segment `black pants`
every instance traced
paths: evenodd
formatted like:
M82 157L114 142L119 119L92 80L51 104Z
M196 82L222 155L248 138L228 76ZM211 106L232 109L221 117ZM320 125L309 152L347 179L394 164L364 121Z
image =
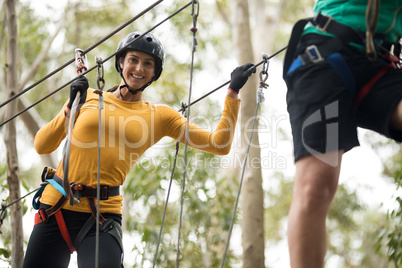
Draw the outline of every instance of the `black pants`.
M51 268L67 268L70 261L70 251L60 232L55 216L51 216L48 221L37 224L32 231L28 244L23 267L28 268L46 267ZM110 234L99 231L99 268L120 268L122 261L122 250L117 240ZM90 230L82 241L77 252L78 268L90 268L95 267L95 260L96 226L94 225ZM72 241L74 241L78 233L89 217L93 217L88 213L84 213L62 210L63 216ZM117 214L105 213L101 214L106 218L111 218L117 223L121 224L121 215Z

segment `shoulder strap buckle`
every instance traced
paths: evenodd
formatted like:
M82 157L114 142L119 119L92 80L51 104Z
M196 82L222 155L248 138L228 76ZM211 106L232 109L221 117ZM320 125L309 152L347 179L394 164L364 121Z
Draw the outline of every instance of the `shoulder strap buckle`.
M305 54L307 57L309 62L316 63L324 60L324 59L319 51L317 46L315 45L309 45L305 50Z
M313 24L315 25L318 30L324 33L327 33L327 29L330 24L334 19L331 16L327 15L322 15L320 10L316 16L315 16L313 20Z

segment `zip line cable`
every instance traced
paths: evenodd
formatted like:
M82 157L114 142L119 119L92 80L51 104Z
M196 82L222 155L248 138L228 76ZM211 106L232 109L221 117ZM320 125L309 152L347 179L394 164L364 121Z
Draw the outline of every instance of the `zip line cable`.
M129 25L149 11L165 0L159 0L145 9L137 15L128 21L117 28L109 34L99 41L84 51L84 55L88 53L95 48L109 39L114 35ZM67 67L67 66L75 61L75 57L45 76L36 82L26 88L6 101L0 104L0 108L17 98L30 90L46 80L55 74ZM3 122L0 126L0 128L3 124ZM70 81L70 83L72 82L74 81ZM47 96L48 97L51 95Z
M134 43L145 35L158 27L162 24L176 15L182 11L186 8L191 5L192 1L190 1L190 2L157 24L141 35L139 36L131 42L106 58L100 63L104 63L123 50L130 45ZM38 104L59 91L73 82L78 78L76 76L75 78L64 84L63 85L36 102L22 110L13 116L1 123L0 126L1 127L12 120L20 115ZM97 68L97 66L94 66L90 68L85 72L81 75L85 75L90 72ZM16 94L15 96L12 98L15 98Z

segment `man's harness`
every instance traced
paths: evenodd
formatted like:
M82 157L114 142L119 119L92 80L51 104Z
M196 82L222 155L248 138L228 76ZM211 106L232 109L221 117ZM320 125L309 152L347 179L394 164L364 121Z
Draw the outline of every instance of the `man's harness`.
M356 95L356 82L350 67L339 52L343 48L351 43L364 45L366 43L365 34L335 20L329 16L323 15L319 12L315 17L303 19L298 21L293 28L288 47L284 62L283 73L283 78L285 79L292 74L295 70L304 65L312 63L317 63L326 60L334 69L340 77L352 95ZM387 59L390 63L384 67L365 85L360 89L355 98L355 107L357 107L372 87L388 70L400 67L400 59L396 56L389 53L390 49L394 44L394 54L399 55L400 51L400 45L398 42L395 44L388 43L383 40L385 36L379 35L373 36L376 46L377 52ZM301 36L307 23L312 23L320 32L327 33L334 35L334 37L329 39L320 45L310 45L301 53L297 53L297 46ZM373 55L368 55L369 59L373 58Z

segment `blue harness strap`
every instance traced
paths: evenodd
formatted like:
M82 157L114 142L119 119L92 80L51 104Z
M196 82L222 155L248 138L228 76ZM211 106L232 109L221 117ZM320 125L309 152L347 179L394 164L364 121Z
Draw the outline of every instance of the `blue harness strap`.
M49 184L51 185L57 190L64 196L66 196L66 192L62 186L62 179L54 173L52 171L51 176L47 176L46 172L47 172L49 168L45 168L44 172L42 175L42 179L43 183L41 185L39 189L35 194L32 203L34 209L38 210L40 205L40 203L39 199L41 196L46 186Z
M327 60L331 65L340 77L351 95L354 96L356 92L356 81L351 70L349 66L346 62L341 54L337 52L332 54L327 57Z
M316 63L325 60L329 63L339 76L343 82L350 93L350 94L354 96L356 92L356 82L352 72L349 66L341 54L337 52L331 54L324 58L317 47L313 45L306 48L305 52L297 57L291 64L288 70L286 75L288 76L290 75L301 66L311 63Z

